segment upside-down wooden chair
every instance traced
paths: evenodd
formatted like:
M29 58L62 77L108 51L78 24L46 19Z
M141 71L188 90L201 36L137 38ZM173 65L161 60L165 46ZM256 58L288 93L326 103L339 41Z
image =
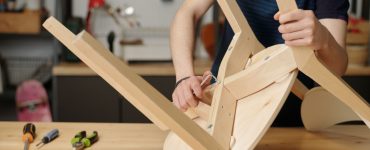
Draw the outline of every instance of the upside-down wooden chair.
M76 36L55 19L51 17L42 25L93 70L112 86L155 124L160 128L164 130L170 129L172 131L168 136L164 145L164 149L207 149L211 150L222 149L253 149L270 126L284 103L291 89L300 98L309 97L309 93L319 92L312 97L309 103L304 105L305 116L301 115L306 128L313 129L324 128L345 121L353 119L362 119L370 128L370 111L369 104L364 100L339 77L326 68L315 55L312 49L304 47L290 47L283 45L276 45L265 49L261 43L257 40L235 0L217 0L227 18L235 34L231 43L221 63L217 79L218 81L214 86L213 98L210 106L204 103L200 103L197 108L192 109L188 116L181 112L167 99L142 78L133 72L128 66L113 55L89 34L83 31ZM334 118L327 122L328 117L336 116L335 113L321 117L322 121L315 121L315 117L312 105L321 105L320 101L314 101L315 97L323 93L332 98L328 103L337 102L335 106L345 109L350 115ZM298 71L302 72L322 86L326 90L318 89L308 91L296 78ZM277 0L279 8L282 13L298 9L294 0Z

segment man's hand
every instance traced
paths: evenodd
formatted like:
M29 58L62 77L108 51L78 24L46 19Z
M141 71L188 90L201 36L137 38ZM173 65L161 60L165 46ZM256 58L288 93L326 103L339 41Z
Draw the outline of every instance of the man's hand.
M330 33L318 20L312 10L295 10L297 11L292 11L284 14L280 14L279 12L275 14L274 19L279 21L280 25L278 29L280 33L281 33L286 45L291 46L306 46L310 47L315 50L326 49Z
M280 25L278 29L281 34L282 32L282 37L285 41L285 44L289 46L305 46L309 47L315 51L316 56L322 60L330 69L340 76L344 74L346 70L348 61L347 54L345 49L346 29L346 21L339 19L333 19L327 18L318 20L312 10L296 10L282 14L279 13L279 12L274 15L274 19L279 21Z
M209 71L208 71L203 74L203 78L202 76L192 76L189 78L179 83L175 89L172 95L173 102L176 107L185 112L189 107L196 107L198 104L200 99L202 99L203 91L203 87L209 86L211 77L207 79L205 78L211 74ZM207 80L203 82L203 80L205 79Z

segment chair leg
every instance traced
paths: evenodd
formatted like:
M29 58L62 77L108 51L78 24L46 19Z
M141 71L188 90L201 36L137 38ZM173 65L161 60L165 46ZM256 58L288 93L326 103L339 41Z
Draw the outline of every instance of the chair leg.
M324 129L335 125L341 123L351 121L358 121L362 119L346 105L333 95L328 92L328 91L321 87L315 87L308 92L304 95L304 99L301 106L301 117L304 125L306 129L312 131L316 131Z
M340 77L339 77L332 72L322 63L316 57L313 51L307 48L299 48L297 47L292 49L295 58L298 66L299 70L308 76L340 100L357 114L360 116L360 117L367 125L370 129L370 109L369 104Z

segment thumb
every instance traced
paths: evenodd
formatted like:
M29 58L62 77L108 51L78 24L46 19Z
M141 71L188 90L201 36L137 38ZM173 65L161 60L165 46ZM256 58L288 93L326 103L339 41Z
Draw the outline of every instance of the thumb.
M280 17L280 13L281 14L279 10L274 16L274 19L278 21Z
M204 78L212 74L209 70L208 70L204 72L202 77Z
M196 82L191 85L192 90L194 93L196 97L201 98L202 98L202 90L199 82Z

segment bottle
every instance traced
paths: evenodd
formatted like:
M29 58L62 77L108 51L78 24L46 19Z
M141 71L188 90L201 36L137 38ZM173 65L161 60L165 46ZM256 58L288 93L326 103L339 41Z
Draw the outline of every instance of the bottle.
M0 0L0 12L4 12L6 10L5 5L5 0Z
M99 7L103 7L105 4L105 0L90 0L89 3L88 8L88 12L86 20L86 31L90 33L92 33L91 30L91 16L93 12L93 9Z
M16 5L16 0L7 0L7 5L6 3L8 11L15 11Z
M35 11L40 10L41 5L40 0L26 0L26 8L27 10L31 10Z

